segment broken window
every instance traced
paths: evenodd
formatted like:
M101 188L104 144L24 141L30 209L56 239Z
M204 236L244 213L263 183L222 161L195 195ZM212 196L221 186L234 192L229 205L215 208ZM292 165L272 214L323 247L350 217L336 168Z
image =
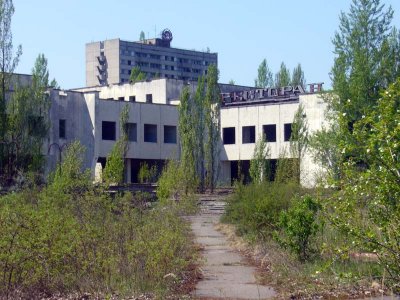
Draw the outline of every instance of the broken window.
M263 133L265 138L267 142L276 142L276 126L275 124L272 124L268 125L263 125Z
M157 125L151 124L144 124L144 142L155 143L157 143Z
M116 122L106 121L102 121L102 139L105 140L115 140L116 136Z
M226 127L228 128L223 128L223 143L226 144L235 144L235 127Z
M65 139L66 137L66 120L64 119L60 119L59 122L59 138Z
M177 140L177 135L176 126L171 126L165 125L164 128L164 143L176 144Z
M243 144L248 143L255 143L255 126L243 126L242 129L242 142Z
M146 103L152 103L153 102L152 95L153 94L146 94Z
M135 142L137 141L137 124L135 123L127 123L126 122L125 127L127 133L128 141Z
M132 102L136 102L136 97L134 96L129 96L129 101Z
M292 133L292 123L286 123L288 124L284 124L284 141L290 141L290 140Z

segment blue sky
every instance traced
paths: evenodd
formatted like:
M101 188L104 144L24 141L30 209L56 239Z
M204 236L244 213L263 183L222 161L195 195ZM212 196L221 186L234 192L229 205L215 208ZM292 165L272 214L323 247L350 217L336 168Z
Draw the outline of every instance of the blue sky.
M62 88L72 88L85 86L85 44L89 42L115 38L133 41L138 40L142 29L149 38L159 33L165 28L169 28L173 34L172 46L178 48L204 50L208 48L218 54L221 83L232 79L238 84L253 86L258 67L262 59L266 58L271 69L276 73L282 60L291 69L301 62L307 82L325 82L325 86L330 86L329 72L333 63L333 48L331 40L338 27L340 11L348 11L351 0L274 0L254 0L241 1L237 0L169 1L153 0L149 1L119 0L112 1L94 0L35 0L14 0L15 10L12 26L14 45L22 44L23 54L16 71L20 73L30 73L37 55L43 52L48 59L51 78L55 77ZM395 12L393 24L400 29L400 0L381 0L386 6L391 5Z

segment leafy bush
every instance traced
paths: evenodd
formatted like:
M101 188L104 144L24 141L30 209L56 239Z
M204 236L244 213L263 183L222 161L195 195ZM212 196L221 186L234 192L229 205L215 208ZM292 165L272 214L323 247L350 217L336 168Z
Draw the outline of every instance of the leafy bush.
M229 200L226 209L224 220L235 223L240 234L255 234L264 238L272 235L277 228L279 221L279 216L280 212L288 209L290 205L292 197L300 191L299 185L293 184L286 184L265 183L261 184L252 184L245 186L241 184L237 185L234 193Z
M147 163L146 162L140 164L140 170L139 168L138 178L140 183L149 183L154 182L156 181L157 173L157 169L156 165L149 167Z
M311 243L313 238L320 228L320 224L317 221L317 214L321 207L311 196L307 195L303 197L296 197L293 201L293 205L286 211L280 212L279 229L276 234L276 238L281 245L289 249L296 254L299 260L303 262L309 259L314 250Z
M91 186L86 173L80 171L79 159L82 148L76 143L68 149L62 166L55 174L50 185L42 190L34 187L29 190L0 197L0 298L18 290L35 297L31 292L38 291L47 293L81 291L94 292L102 294L116 292L121 295L149 291L163 293L168 290L171 282L165 275L173 272L179 278L180 273L190 261L191 245L188 235L189 228L178 216L178 211L159 205L152 209L145 209L144 205L146 194L133 195L129 193L112 196Z

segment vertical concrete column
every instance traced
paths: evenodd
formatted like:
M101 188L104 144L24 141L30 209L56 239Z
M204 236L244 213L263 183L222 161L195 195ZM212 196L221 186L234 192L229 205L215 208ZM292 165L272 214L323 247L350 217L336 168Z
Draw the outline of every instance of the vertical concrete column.
M131 159L125 159L126 171L126 177L125 175L126 181L127 183L131 183Z

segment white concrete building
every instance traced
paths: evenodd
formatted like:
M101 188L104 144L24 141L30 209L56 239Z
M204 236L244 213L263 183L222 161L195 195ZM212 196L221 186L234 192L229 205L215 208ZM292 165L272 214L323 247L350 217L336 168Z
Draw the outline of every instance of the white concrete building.
M52 125L50 132L49 168L54 168L59 156L59 152L65 144L78 139L86 148L85 167L90 168L94 176L96 163L100 162L104 167L108 153L120 135L119 117L124 105L129 105L129 148L126 159L126 182L137 182L137 174L142 162L157 166L160 171L166 159L179 158L178 110L179 98L183 85L188 85L185 81L173 79L159 79L131 84L123 84L89 87L67 91L51 90L50 94L52 101L50 116ZM239 160L246 165L252 157L256 140L262 133L266 135L271 152L272 162L276 162L283 150L288 147L294 114L301 103L304 108L304 113L311 132L320 128L324 121L325 103L312 91L320 89L320 85L311 85L311 92L306 92L300 87L287 87L280 89L259 89L221 84L222 95L221 122L221 156L220 181L228 185L237 174L237 164ZM312 186L315 182L315 173L318 168L307 153L301 162L301 177L303 185ZM192 81L189 85L194 94L196 87L196 83Z

